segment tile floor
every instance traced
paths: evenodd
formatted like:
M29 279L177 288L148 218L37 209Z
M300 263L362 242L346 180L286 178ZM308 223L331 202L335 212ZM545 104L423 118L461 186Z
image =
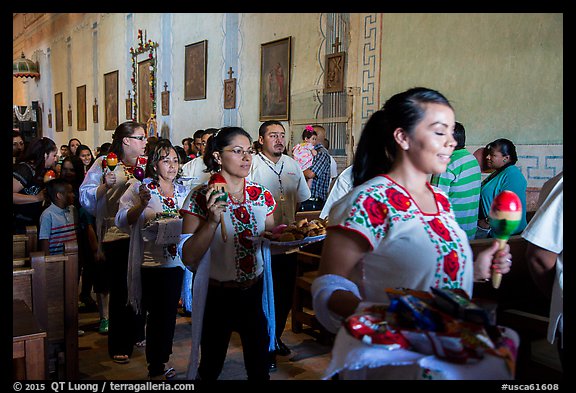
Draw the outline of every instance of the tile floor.
M98 333L98 313L79 313L79 328L85 331L84 336L79 337L80 380L147 380L147 373L145 355L145 348L135 348L131 361L127 364L116 364L109 358L107 350L107 337ZM312 337L304 333L298 334L292 333L288 324L283 340L293 351L289 356L278 356L277 360L278 370L270 374L272 380L320 380L328 364L330 347L319 343ZM185 380L190 348L190 342L189 338L191 330L190 317L178 315L170 366L177 371L177 380ZM220 380L246 380L240 342L237 335L233 334L226 362Z

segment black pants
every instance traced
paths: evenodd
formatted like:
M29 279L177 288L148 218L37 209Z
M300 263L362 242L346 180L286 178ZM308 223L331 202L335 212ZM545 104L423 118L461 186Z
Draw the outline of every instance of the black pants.
M171 354L176 321L178 303L180 296L184 271L181 267L163 268L145 268L141 270L142 284L142 304L147 311L146 328L146 357L150 377L162 374Z
M209 285L206 302L201 341L201 354L198 375L201 380L215 380L219 377L224 364L231 335L233 331L239 332L243 350L243 357L248 380L269 380L269 370L268 351L269 337L267 333L267 323L262 306L263 280L261 279L255 284L246 290L238 289L213 287Z
M122 239L117 241L107 242L102 244L103 249L107 262L110 267L109 275L110 279L109 317L108 350L110 356L119 355L132 355L134 344L144 338L145 311L141 314L136 314L131 306L127 304L128 293L127 288L127 274L129 243L129 239Z
M271 267L273 280L274 290L276 337L280 339L284 331L287 319L292 307L297 268L297 253L281 254L273 255L271 259Z

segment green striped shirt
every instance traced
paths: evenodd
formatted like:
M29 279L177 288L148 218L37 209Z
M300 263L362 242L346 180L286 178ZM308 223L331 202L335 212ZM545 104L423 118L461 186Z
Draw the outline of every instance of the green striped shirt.
M481 169L475 157L465 149L455 150L452 154L450 162L445 173L432 176L430 183L438 187L446 193L452 206L457 222L466 233L469 239L474 239L476 232L481 184Z

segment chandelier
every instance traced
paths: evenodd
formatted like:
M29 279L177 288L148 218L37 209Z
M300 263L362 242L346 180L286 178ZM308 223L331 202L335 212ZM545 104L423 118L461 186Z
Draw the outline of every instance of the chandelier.
M32 61L33 60L26 59L24 54L22 51L21 57L13 62L13 77L33 78L37 78L41 76L40 75L37 63Z

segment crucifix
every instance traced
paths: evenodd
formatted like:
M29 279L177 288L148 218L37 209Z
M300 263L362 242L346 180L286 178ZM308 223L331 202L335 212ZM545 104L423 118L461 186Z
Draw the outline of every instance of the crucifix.
M333 45L332 43L332 47L335 48L334 53L337 53L339 51L339 47L341 44L340 40L339 42L339 37L336 37L336 39L334 43Z
M229 75L229 79L232 79L232 75L234 72L232 69L232 67L229 67L229 71L227 72Z

